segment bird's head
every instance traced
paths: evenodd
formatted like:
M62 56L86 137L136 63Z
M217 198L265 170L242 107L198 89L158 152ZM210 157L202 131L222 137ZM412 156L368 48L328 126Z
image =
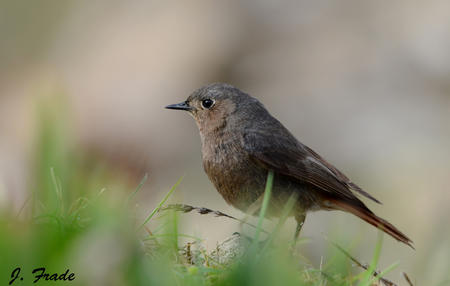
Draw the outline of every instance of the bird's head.
M204 134L224 128L229 124L245 118L252 109L262 105L257 100L236 88L230 85L221 83L214 83L201 88L195 91L183 102L166 106L167 109L183 110L188 112L193 116L199 128L200 132Z

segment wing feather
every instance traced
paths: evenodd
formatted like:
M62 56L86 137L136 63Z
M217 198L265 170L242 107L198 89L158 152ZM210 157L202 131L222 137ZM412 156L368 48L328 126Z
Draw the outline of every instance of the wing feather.
M313 150L299 142L290 132L281 127L282 134L276 131L272 133L250 132L244 135L244 146L251 159L264 166L265 168L274 170L276 172L310 184L331 195L352 201L351 200L357 199L352 191L355 191L368 198L378 203L381 203L372 196L350 181L345 175L315 152ZM280 126L273 130L280 130Z

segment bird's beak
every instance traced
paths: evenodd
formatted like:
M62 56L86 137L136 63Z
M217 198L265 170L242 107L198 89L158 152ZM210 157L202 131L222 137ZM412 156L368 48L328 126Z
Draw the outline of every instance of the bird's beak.
M192 110L192 107L187 104L187 102L180 102L182 103L172 104L167 106L164 108L168 109L183 110L188 111Z

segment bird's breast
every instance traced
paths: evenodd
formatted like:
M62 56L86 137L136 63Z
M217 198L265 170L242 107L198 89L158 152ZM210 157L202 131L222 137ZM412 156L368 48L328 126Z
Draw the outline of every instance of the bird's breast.
M218 191L228 203L242 210L244 210L262 194L267 172L250 160L249 156L242 146L239 138L215 138L215 140L205 140L202 146L203 166L206 173Z

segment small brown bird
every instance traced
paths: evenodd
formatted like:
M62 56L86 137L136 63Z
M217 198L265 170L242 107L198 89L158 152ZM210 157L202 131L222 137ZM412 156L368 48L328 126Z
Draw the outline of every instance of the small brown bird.
M201 88L192 93L185 102L166 106L166 108L188 111L196 121L200 132L202 147L203 167L209 178L227 203L245 212L263 195L269 169L275 173L268 215L275 216L281 212L289 197L295 195L296 201L291 214L297 221L295 240L298 236L308 211L323 210L339 210L351 213L385 232L398 240L412 247L412 241L389 222L375 215L354 193L358 193L380 204L380 202L348 179L345 175L315 152L300 142L276 119L272 116L258 100L228 84L216 83Z

